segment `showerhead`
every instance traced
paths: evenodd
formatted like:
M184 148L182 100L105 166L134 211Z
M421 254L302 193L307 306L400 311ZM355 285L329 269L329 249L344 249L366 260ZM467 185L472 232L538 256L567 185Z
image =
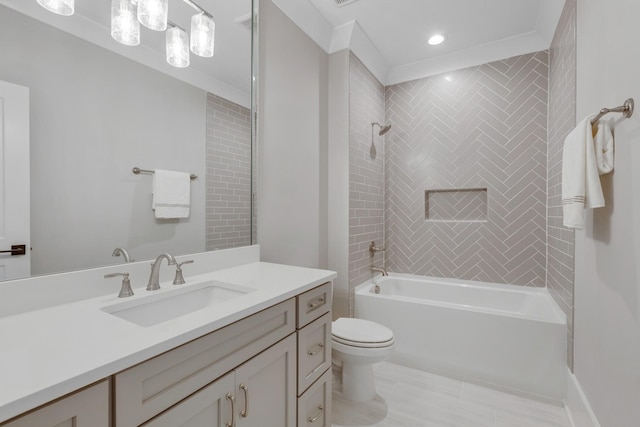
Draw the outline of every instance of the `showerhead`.
M392 125L382 125L376 122L373 122L372 125L372 129L373 131L373 127L376 126L380 127L379 136L381 136L388 132L390 130L391 126Z
M376 158L376 149L374 143L374 127L376 126L380 127L379 136L383 135L389 131L391 127L391 125L382 125L376 122L372 122L371 141L370 154L372 158Z

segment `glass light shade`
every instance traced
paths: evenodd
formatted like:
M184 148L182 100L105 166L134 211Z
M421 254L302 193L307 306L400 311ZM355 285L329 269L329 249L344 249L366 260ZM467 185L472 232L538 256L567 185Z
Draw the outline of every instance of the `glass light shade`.
M74 0L37 0L39 4L48 10L54 13L65 16L70 16L74 14Z
M159 31L163 31L167 29L168 4L168 0L138 0L138 5L137 16L140 23L153 30Z
M135 46L140 44L140 25L136 15L136 5L134 0L112 0L111 13L111 36L117 41L128 46Z
M191 22L191 29L190 48L193 53L202 57L212 57L214 54L215 24L211 17L203 13L192 16Z
M189 45L188 36L186 32L180 28L172 26L166 31L166 58L168 63L174 67L183 68L188 67L190 62L189 51Z

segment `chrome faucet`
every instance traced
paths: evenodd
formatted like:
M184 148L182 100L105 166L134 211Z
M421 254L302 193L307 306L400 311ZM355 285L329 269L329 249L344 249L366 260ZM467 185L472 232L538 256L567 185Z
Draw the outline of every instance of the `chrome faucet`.
M146 291L152 291L160 289L159 280L159 273L161 264L163 259L167 259L169 265L176 265L176 261L173 255L166 253L164 253L159 256L156 259L151 265L151 271Z
M119 247L113 250L112 256L115 257L122 255L124 259L125 263L129 263L135 261L135 260L131 258L130 253L129 255L128 251L124 248Z
M388 274L385 268L383 267L378 267L372 266L371 271L374 272L378 272L382 273L382 276L388 276Z

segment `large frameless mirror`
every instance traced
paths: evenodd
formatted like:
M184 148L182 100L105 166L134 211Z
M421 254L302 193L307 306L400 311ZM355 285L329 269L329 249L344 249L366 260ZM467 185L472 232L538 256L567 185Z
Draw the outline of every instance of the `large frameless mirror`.
M24 244L24 255L7 253L0 255L0 279L4 280L123 263L121 247L135 260L151 259L165 251L176 255L242 246L252 244L252 137L251 114L253 5L251 0L98 0L0 0L0 127L4 128L0 209L0 251ZM159 219L152 207L152 171L164 170L191 174L187 215ZM166 13L166 24L153 28L157 11Z

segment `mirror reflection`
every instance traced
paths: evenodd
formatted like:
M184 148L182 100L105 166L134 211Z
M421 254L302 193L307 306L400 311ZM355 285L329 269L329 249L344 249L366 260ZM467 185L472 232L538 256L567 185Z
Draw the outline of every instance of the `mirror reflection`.
M210 57L189 53L189 66L180 69L166 62L172 47L165 31L154 31L140 24L140 45L126 46L111 37L112 1L76 1L74 15L64 16L47 11L34 0L0 0L0 124L6 131L2 140L4 177L0 184L2 194L0 242L4 246L26 244L26 255L0 257L0 280L51 273L125 262L121 247L135 260L150 259L167 250L175 255L242 246L251 244L251 127L250 123L251 45L251 0L199 0L196 5L215 18L215 54ZM134 167L152 171L156 169L197 175L188 183L187 214L158 218L152 207L152 174L133 174ZM192 16L201 15L190 1L168 0L168 28L180 28L189 34ZM24 167L9 168L27 157ZM168 200L182 205L185 201Z

